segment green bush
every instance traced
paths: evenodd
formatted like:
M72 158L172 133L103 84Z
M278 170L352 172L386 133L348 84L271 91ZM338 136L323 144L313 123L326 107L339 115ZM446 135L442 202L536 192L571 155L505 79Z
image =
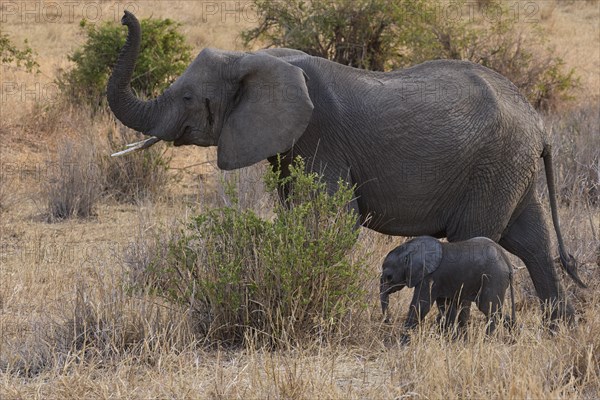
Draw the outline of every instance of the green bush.
M340 181L339 190L333 195L327 194L324 184L316 173L307 174L302 160L296 160L289 177L282 178L277 171L267 173L266 182L270 192L283 183L292 188L289 199L284 203L274 201L275 217L271 220L261 219L255 212L238 208L234 199L232 206L210 210L194 217L180 239L171 242L167 256L150 264L144 274L144 283L150 282L156 293L192 309L196 317L197 331L210 343L242 344L249 340L258 345L278 346L296 342L308 336L321 338L344 328L344 324L364 295L362 285L364 269L360 262L353 262L349 257L349 252L357 239L358 232L355 228L356 214L347 206L353 197L353 190Z
M125 42L127 32L126 28L113 22L106 22L98 26L81 21L81 27L86 37L84 45L67 57L75 64L71 70L63 72L58 81L59 85L68 98L78 103L82 101L95 107L105 104L106 85L112 69ZM178 30L180 24L170 19L150 19L141 20L142 37L139 56L134 71L131 86L138 95L144 97L153 97L159 94L175 80L185 69L191 60L190 48L185 42L185 38Z
M383 70L386 62L392 58L396 47L400 43L393 30L394 19L392 14L393 6L392 2L367 0L345 0L341 1L317 0L309 2L302 0L292 0L284 2L268 0L253 0L260 16L259 26L241 34L247 45L257 39L264 40L269 46L294 48L310 54L362 69Z
M27 39L24 42L25 47L22 51L14 45L7 34L0 33L0 60L2 65L10 65L12 64L18 68L23 66L27 72L39 72L39 65L35 59L33 51L28 45Z
M528 34L524 34L509 5L479 0L477 10L473 10L473 3L463 2L441 3L435 0L326 0L273 2L269 0L253 0L259 15L259 26L242 34L246 45L259 40L268 46L289 47L355 67L383 71L414 65L431 59L462 59L482 64L504 75L514 83L536 108L544 110L555 107L561 101L569 99L578 82L573 70L567 70L562 59L553 55L553 49L546 45L544 33L538 25ZM453 17L447 7L459 7L461 17Z

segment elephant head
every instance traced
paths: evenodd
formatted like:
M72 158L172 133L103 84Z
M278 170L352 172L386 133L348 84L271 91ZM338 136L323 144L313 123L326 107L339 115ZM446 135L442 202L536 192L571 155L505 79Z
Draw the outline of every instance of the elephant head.
M400 290L406 286L410 288L417 286L426 276L434 272L440 265L442 258L442 245L438 240L432 237L422 236L407 242L393 250L386 256L382 268L382 272L380 280L380 301L383 314L388 322L387 311L389 303L389 295Z
M109 105L116 117L126 126L161 140L173 141L176 146L191 144L202 146L218 146L218 165L220 169L230 170L250 165L281 152L288 151L304 132L311 118L313 105L310 99L303 70L271 55L223 51L212 49L204 49L180 77L159 97L146 101L137 98L131 90L130 83L140 46L141 30L139 22L132 13L126 11L121 22L128 27L128 36L108 83L107 94Z

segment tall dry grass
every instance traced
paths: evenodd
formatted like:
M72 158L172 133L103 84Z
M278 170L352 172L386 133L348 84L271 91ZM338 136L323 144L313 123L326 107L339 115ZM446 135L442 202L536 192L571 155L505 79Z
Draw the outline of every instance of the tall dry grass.
M12 179L4 174L2 174L0 181L0 213L7 211L12 205L14 201L14 197L12 193Z
M106 114L91 114L86 107L78 107L61 100L49 107L46 116L48 120L63 121L71 119L71 124L77 126L65 133L59 123L51 124L46 128L49 134L57 137L52 149L48 149L46 158L39 168L38 180L41 185L38 201L43 209L42 213L50 221L60 221L71 218L88 218L96 215L95 207L100 199L113 200L120 203L140 203L156 201L169 195L167 187L172 174L169 174L170 151L163 143L143 152L137 152L127 157L114 158L111 154L124 149L127 143L138 141L144 136L125 127Z
M586 307L581 307L580 323L573 329L563 326L555 336L543 328L540 311L535 306L518 313L518 329L511 335L500 329L497 335L486 338L484 318L474 313L467 341L455 340L437 332L432 316L418 331L409 347L397 343L398 331L410 293L402 293L392 300L394 315L392 326L383 325L377 303L377 270L386 250L399 241L370 232L363 232L355 253L373 262L372 280L364 282L369 294L368 307L339 339L322 344L316 337L275 352L250 345L239 351L206 347L201 337L194 336L193 319L185 310L146 292L130 293L128 284L130 271L121 251L95 244L91 258L80 261L85 267L66 286L56 290L61 299L36 299L36 294L16 293L30 307L15 306L6 287L2 292L4 302L0 389L4 399L35 396L42 398L108 397L117 395L124 398L292 398L395 398L403 396L438 398L596 398L599 394L598 349L600 345L600 321L597 316L600 293L590 291ZM146 209L137 215L139 236L131 238L135 244L148 237L152 224L156 223L155 209ZM516 274L518 280L529 279L525 274ZM8 282L14 289L19 283L13 279ZM64 277L55 278L64 285ZM590 283L599 284L596 276ZM69 268L63 264L58 269Z
M87 218L94 216L96 203L101 195L100 177L95 160L94 148L88 143L75 143L69 139L58 143L58 151L57 158L48 165L51 172L43 184L42 195L46 202L46 216L51 221L58 221L74 217Z

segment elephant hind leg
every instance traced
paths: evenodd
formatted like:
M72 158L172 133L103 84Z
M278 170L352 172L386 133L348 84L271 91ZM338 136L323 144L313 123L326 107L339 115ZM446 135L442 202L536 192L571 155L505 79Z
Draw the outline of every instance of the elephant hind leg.
M486 329L486 334L491 335L495 330L498 322L501 316L502 310L502 300L494 293L487 293L484 291L477 300L477 305L480 311L486 315L488 322Z
M461 241L480 236L489 238L494 241L498 241L509 222L511 215L517 206L520 198L515 195L515 185L522 186L525 192L527 185L522 176L508 176L500 182L491 183L489 175L491 166L482 166L473 170L471 179L474 184L461 200L457 211L452 214L447 222L446 229L447 238L449 242ZM497 165L498 170L505 170L504 166Z
M525 263L530 275L537 293L541 300L545 314L553 320L561 317L571 321L573 317L573 309L566 302L562 288L558 280L551 254L550 244L551 240L541 205L532 196L530 201L524 208L520 214L504 232L500 240L499 244L508 251L517 256Z
M455 334L457 338L461 338L466 339L468 335L467 325L470 318L470 314L471 300L463 300L459 304L457 312L457 319L456 330Z
M463 301L459 311L458 321L458 325L460 329L464 330L467 326L468 322L470 318L470 313L471 301Z

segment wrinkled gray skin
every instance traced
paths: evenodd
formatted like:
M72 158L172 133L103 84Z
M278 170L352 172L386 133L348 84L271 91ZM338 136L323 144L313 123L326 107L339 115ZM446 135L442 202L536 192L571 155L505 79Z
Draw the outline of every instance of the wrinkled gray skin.
M146 101L136 98L130 88L130 80L138 53L141 33L138 20L128 11L121 21L130 31L108 84L107 92L110 109L126 126L177 145L217 146L217 163L220 168L228 170L245 167L266 159L275 164L277 154L285 155L281 166L283 175L293 155L304 156L310 168L323 173L329 190L334 192L339 176L356 186L352 207L359 215L361 224L382 233L407 236L428 235L447 238L451 242L482 236L489 237L523 260L529 271L538 295L555 317L571 317L574 310L566 304L551 257L550 234L534 189L539 158L543 157L548 180L554 226L558 237L561 258L570 275L577 280L574 260L564 249L557 220L550 147L539 116L506 78L482 66L468 62L444 60L432 61L399 71L384 73L359 70L290 49L271 49L251 53L204 49L176 81L158 98Z
M387 311L389 303L389 295L406 287L415 288L405 325L406 330L414 328L427 315L434 300L444 318L444 328L450 328L458 317L459 328L463 328L468 321L470 305L475 302L480 311L484 313L488 319L487 333L492 334L501 315L506 290L510 285L512 304L512 317L504 317L510 327L515 320L514 293L512 282L512 265L500 246L488 238L480 237L453 243L443 243L430 236L421 236L403 244L390 252L383 263L380 284L380 298L383 314L388 322Z

